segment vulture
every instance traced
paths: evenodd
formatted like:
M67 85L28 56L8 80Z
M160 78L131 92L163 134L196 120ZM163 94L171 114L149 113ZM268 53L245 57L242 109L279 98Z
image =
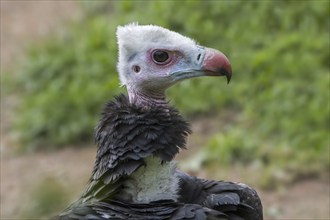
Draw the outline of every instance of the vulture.
M247 185L239 183L201 179L187 174L178 169L173 159L181 149L185 149L186 139L191 132L189 124L169 102L165 96L166 89L183 80L203 76L226 76L229 83L232 73L231 66L226 56L217 50L201 46L191 39L173 31L154 25L148 25L129 24L117 28L117 37L119 52L119 58L117 66L121 84L127 88L127 95L119 95L105 105L101 118L95 130L95 139L98 146L94 168L86 189L79 199L60 214L53 218L60 220L101 220L108 219L165 220L194 219L202 220L210 219L233 220L263 220L262 205L256 191Z

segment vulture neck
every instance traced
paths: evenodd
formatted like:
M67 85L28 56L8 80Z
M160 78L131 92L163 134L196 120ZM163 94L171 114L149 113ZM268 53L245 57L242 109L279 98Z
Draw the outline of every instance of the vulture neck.
M168 109L168 103L166 100L165 96L165 92L159 91L150 91L146 92L128 88L128 90L127 88L130 103L143 108L147 109L151 109L154 107L163 107L164 109Z

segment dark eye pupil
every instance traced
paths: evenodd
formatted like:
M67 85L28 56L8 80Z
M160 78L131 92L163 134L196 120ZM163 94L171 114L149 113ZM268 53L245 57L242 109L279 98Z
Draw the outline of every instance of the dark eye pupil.
M153 53L153 58L156 62L161 63L165 62L166 61L169 59L169 54L165 51L158 50Z

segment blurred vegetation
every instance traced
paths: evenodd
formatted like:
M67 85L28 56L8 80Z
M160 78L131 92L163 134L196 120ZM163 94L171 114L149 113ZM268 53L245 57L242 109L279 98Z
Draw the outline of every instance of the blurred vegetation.
M231 1L195 1L108 1L82 2L86 15L81 21L69 25L64 33L49 37L44 42L33 45L28 52L26 62L18 68L18 81L13 85L20 96L22 101L17 113L15 128L21 135L22 146L26 151L38 148L58 148L62 146L93 140L93 129L96 124L104 102L120 92L125 91L119 85L116 69L117 55L117 48L115 36L116 26L136 21L142 24L152 23L166 27L198 40L201 45L216 48L227 54L233 67L234 75L231 83L228 87L224 79L205 78L186 81L170 89L168 94L173 104L190 117L197 114L220 113L225 109L238 112L235 122L227 125L207 143L205 164L211 165L241 163L249 165L257 162L265 175L264 185L268 186L276 180L278 171L295 179L307 175L316 175L329 168L329 1L255 1L251 2Z
M71 196L67 189L57 180L51 177L49 177L39 182L30 190L28 195L30 196L32 202L27 205L20 215L26 219L39 219L43 217L46 218L52 215L57 215L59 210L63 210L67 205L67 202Z

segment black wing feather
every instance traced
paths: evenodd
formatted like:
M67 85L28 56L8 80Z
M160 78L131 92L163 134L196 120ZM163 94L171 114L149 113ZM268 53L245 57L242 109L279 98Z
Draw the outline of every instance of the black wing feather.
M263 220L263 215L261 201L255 190L244 184L220 181L205 180L190 176L187 174L177 170L180 180L180 197L179 201L185 203L193 203L197 204L226 213L229 217L229 219L237 219L241 218L247 220Z
M223 220L228 220L228 216L218 211L209 209L196 204L185 204L168 201L159 201L147 204L132 204L122 203L118 201L112 201L109 203L99 202L88 204L84 204L84 207L77 207L73 209L68 213L63 213L52 220L82 220L80 219L99 220L117 219L120 220L126 219L135 220L208 220L212 219Z

